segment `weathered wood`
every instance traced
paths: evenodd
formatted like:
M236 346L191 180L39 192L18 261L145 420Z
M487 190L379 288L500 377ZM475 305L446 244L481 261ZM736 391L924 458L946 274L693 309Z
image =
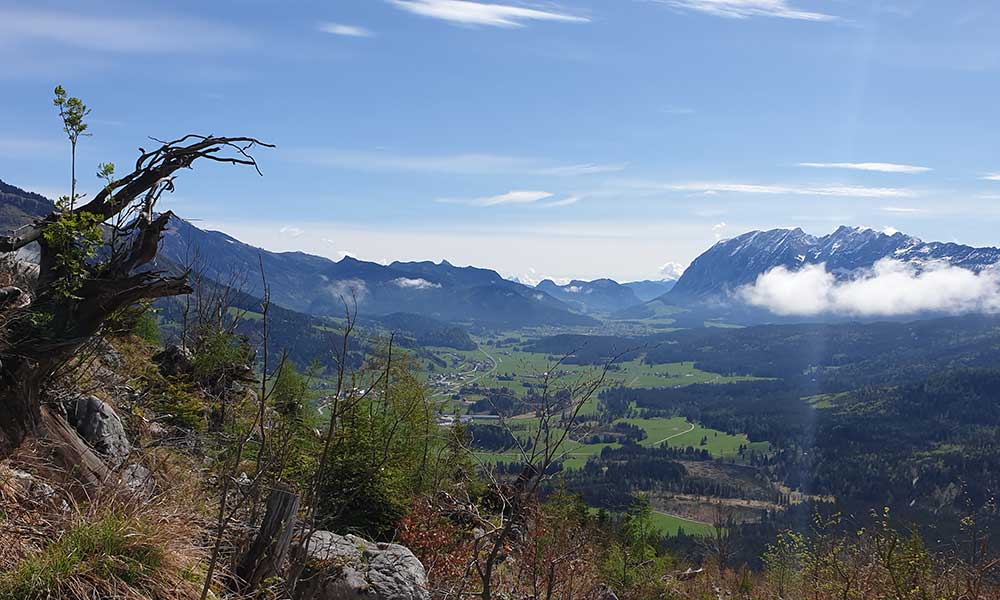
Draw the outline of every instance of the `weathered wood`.
M236 573L242 582L242 592L252 591L265 579L280 572L281 567L290 545L300 501L299 496L288 488L278 487L271 490L268 498L265 516L253 543L238 567Z
M0 457L10 453L30 437L41 432L42 386L90 339L98 333L112 314L141 300L189 294L187 272L175 277L147 268L155 256L159 240L170 219L170 211L155 217L152 212L157 199L165 192L173 190L172 174L200 160L258 166L249 152L255 146L272 147L249 137L224 137L188 135L148 152L142 150L133 172L108 184L89 203L68 210L105 224L117 215L131 217L130 207L142 203L144 213L120 229L117 243L105 240L100 255L108 254L109 260L84 264L83 273L71 273L62 260L60 248L51 247L43 232L68 214L57 211L22 228L13 236L0 236L0 252L11 252L37 241L39 248L38 276L29 295L33 300L29 308L22 300L4 310L0 331ZM53 284L64 279L74 287L69 291ZM55 439L73 433L55 426ZM84 473L95 470L86 465L80 469ZM66 456L78 453L72 447Z
M53 454L57 464L64 469L64 475L68 478L68 482L82 486L82 493L86 495L94 492L110 477L111 471L105 463L80 437L74 429L60 416L50 411L48 407L42 405L40 409L41 421L41 439Z

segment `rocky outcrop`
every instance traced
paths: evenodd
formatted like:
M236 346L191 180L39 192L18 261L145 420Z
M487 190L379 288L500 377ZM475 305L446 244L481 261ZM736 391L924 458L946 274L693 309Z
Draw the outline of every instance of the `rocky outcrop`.
M193 357L191 353L187 348L175 344L169 346L162 351L153 356L152 359L158 366L161 373L165 376L174 376L193 372Z
M77 397L67 408L68 420L88 445L101 455L112 469L117 469L124 463L131 451L131 445L126 434L123 423L111 405L94 396L85 395Z
M315 531L304 549L300 546L294 555L305 556L306 566L295 592L295 600L351 600L361 598L376 600L429 600L427 577L423 566L410 550L403 546L395 544L376 544L352 535L341 536L327 531Z

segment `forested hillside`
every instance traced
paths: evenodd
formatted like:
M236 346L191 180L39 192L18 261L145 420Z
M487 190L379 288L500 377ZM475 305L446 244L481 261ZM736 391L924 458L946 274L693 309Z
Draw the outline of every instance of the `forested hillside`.
M54 101L71 145L71 189L55 203L5 185L0 198L13 231L0 243L0 600L153 600L536 599L631 600L724 598L982 600L1000 597L1000 524L994 494L1000 483L1000 321L992 314L907 322L735 326L657 314L657 322L620 319L612 313L635 298L633 290L608 280L545 286L565 300L590 288L592 300L573 304L501 278L495 271L440 262L370 263L260 250L220 232L205 232L157 207L180 171L239 166L243 175L263 174L256 156L275 149L257 138L192 134L147 145L127 174L107 162L98 167L100 191L88 198L76 192L76 143L86 139L87 106L58 86Z

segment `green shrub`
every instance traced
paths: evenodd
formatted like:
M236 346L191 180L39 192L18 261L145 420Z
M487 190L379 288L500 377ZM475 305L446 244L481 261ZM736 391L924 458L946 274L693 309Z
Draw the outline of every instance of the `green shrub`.
M238 337L226 332L217 331L207 333L199 338L194 351L193 364L195 377L200 380L208 380L218 376L235 366L245 365L248 361L252 352L248 345L242 342Z
M57 219L46 225L42 235L44 242L54 254L60 276L51 286L60 297L73 298L88 273L88 261L95 256L98 247L102 241L101 220L98 216L88 213L80 213L62 212ZM66 210L61 204L60 209Z

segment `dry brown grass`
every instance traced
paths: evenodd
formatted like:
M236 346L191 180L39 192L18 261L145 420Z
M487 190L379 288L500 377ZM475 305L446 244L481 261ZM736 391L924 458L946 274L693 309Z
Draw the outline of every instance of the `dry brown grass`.
M17 600L119 598L125 600L158 600L199 598L207 553L205 546L207 521L201 518L196 510L200 501L196 477L180 478L173 483L160 482L165 493L149 498L143 497L110 483L100 496L75 504L70 495L58 490L47 500L26 489L22 479L14 477L12 465L0 465L0 600Z

